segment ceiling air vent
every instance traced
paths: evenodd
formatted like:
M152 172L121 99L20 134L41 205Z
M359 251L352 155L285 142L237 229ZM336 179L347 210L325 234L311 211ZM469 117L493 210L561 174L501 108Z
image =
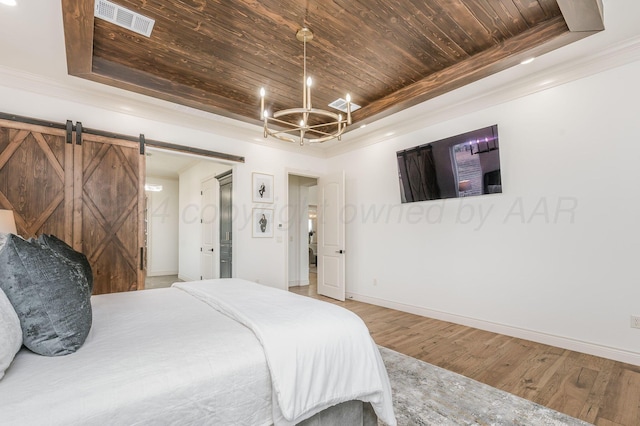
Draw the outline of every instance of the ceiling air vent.
M347 103L345 99L341 98L340 98L327 105L330 107L346 113L347 111ZM353 112L362 107L352 102L351 103L351 112Z
M150 37L155 21L151 19L129 10L107 0L96 0L94 13L95 17L103 19L107 21L145 36Z

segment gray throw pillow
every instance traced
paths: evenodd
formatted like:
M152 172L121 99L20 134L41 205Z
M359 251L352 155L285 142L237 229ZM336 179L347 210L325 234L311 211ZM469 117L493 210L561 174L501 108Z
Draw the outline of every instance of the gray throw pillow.
M0 253L0 286L13 306L18 316L22 330L24 345L37 354L49 356L65 355L75 352L84 342L90 330L92 322L92 313L90 301L91 292L82 268L76 263L67 260L48 247L34 240L26 241L16 235L10 235Z
M91 267L86 256L82 253L75 250L63 241L53 235L43 234L38 237L38 242L47 246L53 250L56 253L72 262L76 263L81 267L89 285L90 292L93 292L93 276Z

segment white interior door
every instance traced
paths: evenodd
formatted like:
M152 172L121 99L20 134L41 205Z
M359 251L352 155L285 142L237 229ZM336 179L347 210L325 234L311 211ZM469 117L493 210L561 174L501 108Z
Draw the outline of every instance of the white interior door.
M323 177L318 180L318 204L317 208L318 224L318 293L341 301L345 301L345 224L342 216L344 212L345 199L344 188L345 175L343 171Z
M217 193L218 183L215 177L202 182L201 193L202 197L201 208L201 250L200 255L201 279L209 279L218 278L218 267L217 269L218 257L215 248L217 244L218 236Z

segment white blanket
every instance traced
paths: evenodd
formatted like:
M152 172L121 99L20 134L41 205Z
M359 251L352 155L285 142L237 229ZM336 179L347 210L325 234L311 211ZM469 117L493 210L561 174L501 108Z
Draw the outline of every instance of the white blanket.
M243 324L253 331L263 347L271 375L274 398L273 410L275 426L291 425L301 421L324 409L344 401L359 400L370 402L379 418L389 425L395 425L389 380L379 352L368 331L367 327L357 315L338 306L239 279L223 279L174 284L175 287L185 291Z
M272 424L272 393L270 375L261 345L249 329L182 291L169 288L92 296L93 326L88 339L76 353L57 357L44 357L22 349L0 382L0 426L35 426L106 425L110 426L207 425L238 425L267 426Z

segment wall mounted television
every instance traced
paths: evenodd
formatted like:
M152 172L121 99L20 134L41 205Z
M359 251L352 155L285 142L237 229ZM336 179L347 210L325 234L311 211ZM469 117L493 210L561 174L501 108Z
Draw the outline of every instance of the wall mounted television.
M402 203L500 193L502 192L500 165L498 130L497 125L483 128L397 152L398 173Z

